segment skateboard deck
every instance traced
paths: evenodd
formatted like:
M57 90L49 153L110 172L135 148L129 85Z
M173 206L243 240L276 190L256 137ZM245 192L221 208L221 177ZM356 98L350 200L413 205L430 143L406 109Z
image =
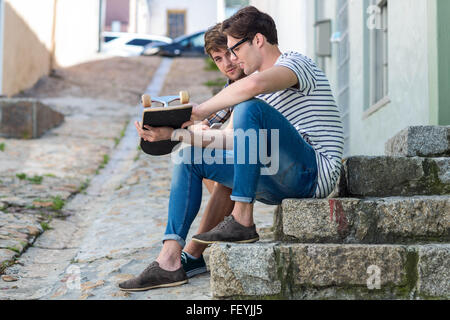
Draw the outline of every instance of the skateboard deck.
M179 96L172 96L154 97L152 98L148 95L142 95L142 102L144 109L142 123L142 128L145 130L143 126L146 125L153 127L171 127L178 130L184 122L190 120L192 109L192 105L188 103L189 101L189 96L187 92L181 90ZM181 142L177 141L165 140L153 142L144 141L141 137L140 144L141 148L145 153L156 156L165 155L171 153L176 146ZM170 103L174 102L179 101L180 105L170 105ZM152 106L153 103L157 103L161 106Z

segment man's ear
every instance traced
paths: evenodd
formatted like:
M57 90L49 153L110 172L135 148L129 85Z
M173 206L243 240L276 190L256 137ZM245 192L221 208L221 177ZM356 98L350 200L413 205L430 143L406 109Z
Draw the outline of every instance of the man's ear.
M266 41L265 36L260 33L257 33L254 38L254 44L259 48L261 48L264 44Z

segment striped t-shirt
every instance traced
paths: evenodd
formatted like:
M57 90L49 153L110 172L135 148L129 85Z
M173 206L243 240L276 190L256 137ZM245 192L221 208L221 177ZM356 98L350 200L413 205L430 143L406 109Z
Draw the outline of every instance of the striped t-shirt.
M344 143L343 134L343 127L340 112L333 97L329 83L323 71L321 71L311 59L297 52L288 52L281 55L274 65L286 67L295 73L298 79L298 90L294 87L268 94L262 94L257 96L278 110L297 130L306 142L314 148L318 167L318 182L314 197L319 198L326 198L333 190L339 177L341 169Z

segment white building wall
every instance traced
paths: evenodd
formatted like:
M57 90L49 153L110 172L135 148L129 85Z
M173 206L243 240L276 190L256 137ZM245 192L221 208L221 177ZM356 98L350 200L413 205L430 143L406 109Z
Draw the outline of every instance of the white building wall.
M55 52L56 61L59 66L68 66L76 64L89 59L95 55L98 49L99 21L100 8L98 0L79 0L75 1L59 0L57 8L55 41L56 45Z
M151 0L149 8L150 15L149 22L148 33L158 35L167 36L168 31L167 18L167 10L186 10L186 34L192 33L206 29L214 25L218 22L218 9L217 0Z
M351 115L351 142L350 151L352 155L383 155L385 142L401 130L412 125L424 125L429 123L429 106L427 38L427 1L413 0L397 0L388 2L389 8L389 91L388 96L391 102L363 120L364 111L368 106L364 106L364 84L367 80L364 71L364 42L363 33L368 16L363 14L363 1L350 1L350 36L351 50L350 77L351 99L350 103ZM402 19L398 19L401 15Z
M259 10L268 14L273 18L276 24L278 33L279 47L282 52L293 50L305 54L308 50L308 45L313 37L313 35L306 33L308 24L313 23L313 18L307 14L308 10L308 5L307 1L289 0L276 1L270 0L250 0L250 5L254 6L259 9Z
M2 95L3 91L3 43L4 22L4 1L0 0L0 95Z

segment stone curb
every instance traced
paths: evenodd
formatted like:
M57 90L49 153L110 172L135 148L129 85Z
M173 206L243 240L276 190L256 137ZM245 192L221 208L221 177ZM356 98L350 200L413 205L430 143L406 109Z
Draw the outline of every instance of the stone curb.
M404 246L400 245L308 244L259 243L246 245L226 244L214 245L210 251L211 285L213 297L220 299L432 299L448 299L450 295L450 286L448 282L450 255L450 245ZM433 272L440 267L440 273Z
M285 199L276 214L274 227L275 231L275 240L308 243L341 243L404 244L421 243L425 241L442 242L450 241L450 196L418 196L414 197L397 197L358 199L354 198L318 199Z

